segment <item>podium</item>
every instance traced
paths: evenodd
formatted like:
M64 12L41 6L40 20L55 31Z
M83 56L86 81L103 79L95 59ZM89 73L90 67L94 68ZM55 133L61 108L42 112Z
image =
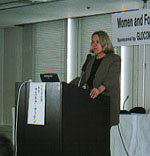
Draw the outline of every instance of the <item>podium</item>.
M100 95L95 99L91 99L89 95L90 91L78 87L61 82L62 83L56 82L46 83L46 96L45 121L45 125L41 126L37 125L31 125L27 124L28 111L29 93L29 83L23 86L20 95L18 114L17 143L17 148L18 156L102 156L109 156L109 152L110 146L109 142L110 138L110 99L108 96ZM19 89L21 83L16 83L16 96Z

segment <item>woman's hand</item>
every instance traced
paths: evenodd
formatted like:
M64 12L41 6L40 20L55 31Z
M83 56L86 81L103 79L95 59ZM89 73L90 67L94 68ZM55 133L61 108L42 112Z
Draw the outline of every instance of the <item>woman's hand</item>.
M91 98L95 99L100 93L100 92L97 88L93 88L90 93Z
M105 86L101 85L97 90L97 88L93 88L90 93L91 98L94 99L100 94L104 91L105 91L106 87L105 89Z

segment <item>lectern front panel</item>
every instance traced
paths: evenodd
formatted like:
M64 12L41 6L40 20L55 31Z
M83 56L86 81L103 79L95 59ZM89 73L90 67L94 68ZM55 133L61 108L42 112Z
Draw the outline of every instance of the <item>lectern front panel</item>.
M31 125L27 124L28 109L29 97L29 84L28 84L22 88L19 106L18 131L18 137L17 135L18 141L18 156L35 156L33 155L40 156L47 156L45 155L60 156L61 154L61 115L62 117L61 108L61 83L47 83L45 93L46 91L46 97L45 120L45 125L41 126L37 125ZM19 87L18 83L17 85L16 84L17 88Z
M89 94L90 92L86 90L80 89L74 86L69 85L69 86L65 84L66 85L63 85L63 118L63 150L64 156L98 156L102 155L105 156L109 156L109 141L110 137L109 132L109 120L110 122L109 113L109 97L105 96L100 96L96 99L94 100L90 98Z

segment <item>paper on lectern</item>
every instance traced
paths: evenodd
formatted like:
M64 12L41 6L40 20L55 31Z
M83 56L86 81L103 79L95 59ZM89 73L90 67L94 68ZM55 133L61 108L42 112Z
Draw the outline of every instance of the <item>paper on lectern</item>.
M31 82L29 88L29 98L28 113L27 124L40 125L44 125L45 123L45 83L41 82L37 83L38 82Z

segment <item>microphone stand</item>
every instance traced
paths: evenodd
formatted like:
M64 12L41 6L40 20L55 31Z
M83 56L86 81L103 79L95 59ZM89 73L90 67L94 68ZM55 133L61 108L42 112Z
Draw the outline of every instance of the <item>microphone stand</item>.
M81 87L81 81L86 70L87 65L92 56L91 54L88 54L85 62L83 66L82 67L82 72L78 83L78 87Z
M78 83L78 87L82 86L81 85L81 81L83 76L85 72L83 70L82 72Z

